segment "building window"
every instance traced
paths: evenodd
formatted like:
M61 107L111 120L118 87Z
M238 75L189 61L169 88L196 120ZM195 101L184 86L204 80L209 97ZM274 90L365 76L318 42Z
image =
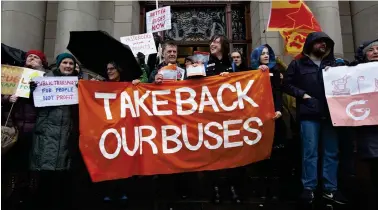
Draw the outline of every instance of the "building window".
M218 34L225 35L227 32L226 25L225 8L223 7L184 8L180 7L172 7L171 9L172 17L171 21L172 25L172 29L164 32L164 39L167 40L167 39L177 41L208 41L213 35Z
M232 24L232 40L236 41L239 40L246 40L246 29L245 10L245 6L243 5L234 5L231 7L231 11L232 17L231 16Z

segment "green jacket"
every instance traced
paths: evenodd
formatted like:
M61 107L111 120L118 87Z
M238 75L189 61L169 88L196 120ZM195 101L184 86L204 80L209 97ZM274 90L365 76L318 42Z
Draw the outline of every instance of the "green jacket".
M147 65L143 64L141 65L140 65L142 72L143 72L140 78L138 79L142 82L140 83L146 83L148 82L148 78L149 68Z
M79 122L78 105L67 105L63 106L54 106L37 108L37 118L32 141L32 147L30 161L30 170L35 171L56 171L69 170L71 166L72 158L80 154L78 147L79 129ZM58 70L56 70L46 74L45 76L62 76Z

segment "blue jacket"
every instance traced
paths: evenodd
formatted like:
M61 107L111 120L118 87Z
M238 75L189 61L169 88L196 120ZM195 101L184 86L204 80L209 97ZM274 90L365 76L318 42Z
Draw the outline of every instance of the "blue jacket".
M297 117L298 116L300 120L309 120L330 119L329 111L325 95L324 84L322 70L327 66L336 66L343 65L341 61L334 58L334 42L328 35L323 32L313 32L308 35L305 42L301 58L297 60L293 60L289 65L285 77L284 75L283 90L284 92L296 98ZM328 50L321 62L319 66L312 61L308 56L315 41L321 39L322 39L326 42ZM307 99L303 99L304 93L309 95L313 98Z

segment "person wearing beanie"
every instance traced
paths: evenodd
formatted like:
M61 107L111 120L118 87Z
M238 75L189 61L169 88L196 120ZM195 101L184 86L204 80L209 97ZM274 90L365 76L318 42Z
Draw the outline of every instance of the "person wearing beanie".
M38 189L35 201L37 202L37 209L51 209L58 207L69 209L66 205L71 203L70 200L71 196L69 187L72 186L81 185L70 179L79 174L72 173L72 177L68 175L73 172L78 167L81 156L79 150L79 119L78 104L74 105L68 105L41 107L38 108L36 124L33 135L29 169L33 172L38 174L39 178ZM46 77L78 76L78 74L75 70L76 60L73 55L66 53L61 53L56 58L57 69L49 72L44 75ZM31 95L36 85L31 85Z
M29 50L26 54L26 56L25 67L30 68L36 70L43 70L48 68L48 63L46 57L44 53L38 50Z
M78 72L75 71L76 65L76 60L73 55L72 55L68 53L61 53L63 54L59 54L56 58L56 66L60 73L61 75L59 76L74 76L78 75ZM59 73L55 72L58 74L60 74Z
M10 152L3 156L4 162L3 169L6 178L9 173L9 192L11 201L23 201L29 194L28 188L34 188L34 183L35 179L30 177L28 172L29 154L32 139L31 138L36 121L37 112L34 106L32 97L28 98L24 98L13 95L2 95L2 110L3 116L8 116L9 112L11 115L9 125L16 126L19 133L17 142ZM30 50L25 54L24 61L24 67L36 70L45 71L48 66L45 54L38 50ZM25 182L31 182L29 183L21 183L21 179ZM13 107L11 113L10 111L10 107Z
M373 185L375 195L376 199L378 195L378 125L371 125L369 126L365 126L355 127L355 131L358 135L358 139L356 139L357 147L357 152L360 158L368 164L370 169L370 178ZM378 39L375 40L363 42L357 51L356 56L356 60L349 65L351 66L369 62L378 62ZM378 200L376 200L376 206L378 206ZM378 80L375 80L377 85L378 84Z
M365 47L362 49L364 57L367 62L378 61L378 39L371 42Z

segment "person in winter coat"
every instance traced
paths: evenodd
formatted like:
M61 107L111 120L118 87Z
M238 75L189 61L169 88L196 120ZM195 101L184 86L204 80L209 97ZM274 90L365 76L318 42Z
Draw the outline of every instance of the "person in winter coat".
M15 95L2 95L2 124L5 123L7 117L10 112L10 117L7 125L15 125L19 132L18 141L9 153L3 156L2 167L5 173L10 173L10 179L8 182L10 186L10 193L14 192L13 197L18 201L19 199L24 200L27 193L27 189L23 185L35 188L34 187L34 177L30 184L31 186L20 183L30 181L28 177L29 152L31 145L31 139L36 120L36 110L34 106L32 97L28 98L22 98ZM43 52L36 50L31 50L26 53L25 67L37 70L45 71L48 65L47 62L46 57ZM9 111L13 105L12 112Z
M38 172L40 176L39 190L37 196L37 204L47 209L51 209L51 206L63 208L70 203L69 192L70 180L69 171L75 164L75 162L80 155L78 137L79 139L79 120L78 105L63 105L61 106L42 107L37 109L37 118L34 133L32 139L32 143L30 163L30 170ZM71 54L63 53L57 56L56 65L58 68L45 74L46 77L78 76L78 72L75 70L76 60ZM31 82L31 95L37 85Z
M115 180L101 182L95 184L98 192L97 193L106 204L111 204L112 206L123 205L127 202L128 198L126 191L127 191L128 182L132 180L132 177L127 179ZM107 76L106 81L111 82L130 82L126 78L126 73L116 62L112 61L107 64L106 72ZM148 79L146 79L145 70L142 75L145 76L145 79L135 79L131 81L135 85L139 84L140 82L144 83Z
M280 158L275 158L278 154L278 149L282 148L284 144L285 136L285 128L284 123L281 117L282 115L283 104L282 99L281 84L280 71L279 67L276 63L276 58L274 52L271 47L267 44L255 48L251 54L251 69L260 69L263 71L269 69L272 89L275 112L274 120L276 120L275 132L274 139L272 155L271 159L259 162L257 165L260 169L259 170L263 175L264 180L261 181L264 183L262 195L263 198L270 197L277 200L279 192L278 174L273 174L274 171L273 168L280 168L279 166L284 164L279 162ZM279 161L271 161L276 159Z
M232 72L233 72L232 65L229 58L229 42L227 38L225 36L221 35L215 35L211 38L210 43L210 56L206 66L205 65L206 71L206 76L213 76L218 75L225 76Z
M140 79L142 83L144 83L148 82L149 75L151 74L149 66L145 63L145 55L143 53L139 52L137 53L137 57L138 65L139 63L141 70L142 68L143 73Z
M162 48L163 58L163 62L158 65L157 66L151 73L149 78L149 82L159 84L163 82L163 75L158 73L161 68L170 65L176 65L177 67L177 79L180 81L183 77L182 73L184 73L184 79L185 77L185 70L180 68L178 63L177 62L177 45L174 43L170 41L163 43Z
M378 196L378 128L377 124L372 126L366 126L356 127L355 130L358 134L358 138L356 139L357 143L357 150L360 157L367 162L370 168L370 175L376 195ZM378 39L364 42L359 46L356 56L356 60L350 65L356 65L361 63L374 62L378 62ZM378 85L378 81L376 79L376 85ZM378 201L377 204L378 207Z
M300 59L292 61L289 66L283 84L284 91L290 95L296 97L296 101L297 115L300 125L302 145L302 183L304 189L300 197L306 202L312 203L314 200L314 193L318 184L318 149L319 141L322 141L323 151L322 165L323 193L323 198L339 204L345 204L346 200L338 190L337 176L338 172L338 146L339 142L336 129L332 124L328 107L325 95L322 72L326 66L334 66L336 62L334 55L334 42L328 35L323 32L312 32L307 37L303 49L302 56Z
M233 61L232 63L233 71L235 72L246 71L250 69L248 67L245 60L243 59L242 54L240 51L235 51L231 53L231 57Z
M229 46L229 42L226 36L220 35L214 35L210 41L210 55L209 60L205 66L206 70L206 77L213 76L226 76L233 71L231 62L229 58L229 52L230 54ZM213 192L212 199L214 203L221 203L223 199L220 192L220 183L222 177L226 178L227 182L229 191L233 202L237 203L241 203L241 199L237 189L240 185L243 167L239 167L239 168L210 171L205 173L211 183Z

